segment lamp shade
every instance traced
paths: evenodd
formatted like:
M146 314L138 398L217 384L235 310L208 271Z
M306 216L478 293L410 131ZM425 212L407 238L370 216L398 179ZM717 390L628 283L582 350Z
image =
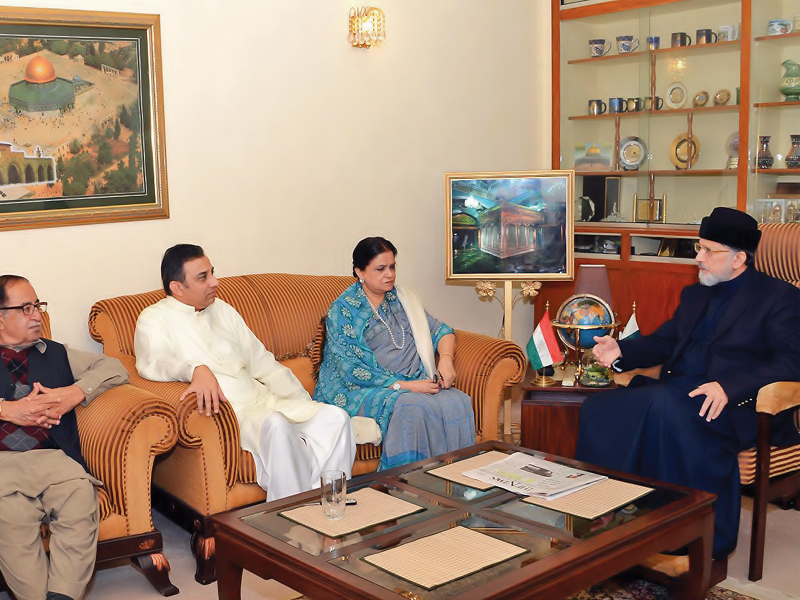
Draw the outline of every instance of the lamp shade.
M587 265L580 265L576 279L575 294L592 294L599 297L605 301L613 308L612 295L607 270L605 265L585 264Z

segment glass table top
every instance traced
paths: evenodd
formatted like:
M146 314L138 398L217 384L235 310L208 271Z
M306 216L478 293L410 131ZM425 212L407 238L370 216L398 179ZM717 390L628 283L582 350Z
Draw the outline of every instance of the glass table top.
M500 519L488 518L471 513L460 513L458 517L412 531L405 531L387 541L329 560L330 564L359 576L388 590L393 591L406 598L416 598L428 600L443 600L457 595L554 554L571 545L540 533L531 532ZM526 549L524 554L429 590L416 585L366 562L364 558L412 541L439 533L458 526L462 526Z
M393 521L381 523L338 538L330 537L299 524L279 514L279 513L307 504L307 501L283 507L276 511L265 511L241 517L243 522L256 529L285 542L314 556L330 552L338 553L340 549L376 536L418 523L455 510L408 491L399 489L383 482L370 481L347 489L349 493L368 487L401 499L424 508L425 510L405 516Z
M499 488L491 488L487 490L481 490L447 480L429 473L431 470L470 458L484 452L477 452L446 460L433 459L422 466L395 476L401 481L416 488L441 496L446 497L461 503L476 504L508 492Z

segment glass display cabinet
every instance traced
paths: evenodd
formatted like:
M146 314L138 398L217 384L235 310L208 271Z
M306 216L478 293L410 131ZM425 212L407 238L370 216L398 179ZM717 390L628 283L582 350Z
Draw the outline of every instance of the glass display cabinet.
M640 328L647 334L672 314L681 288L697 279L692 244L697 238L700 220L718 206L736 207L764 222L800 221L800 0L551 0L553 101L552 168L576 170L576 264L598 263L607 265L619 320L627 319L635 299ZM542 292L543 299L557 305L572 293L569 284L557 284Z
M800 0L771 0L752 3L752 31L751 64L749 84L750 102L749 143L750 163L748 167L747 210L761 222L787 222L800 221Z

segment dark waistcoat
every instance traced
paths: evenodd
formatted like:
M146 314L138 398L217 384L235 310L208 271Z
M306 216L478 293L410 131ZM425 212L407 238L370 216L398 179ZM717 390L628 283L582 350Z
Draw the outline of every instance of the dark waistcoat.
M47 346L45 352L41 353L36 347L32 348L29 354L28 380L31 385L37 382L48 388L66 387L75 383L68 360L66 349L63 345L51 340L44 340ZM50 431L52 440L71 458L77 462L88 472L88 468L81 453L76 416L74 409L61 416L60 424L52 427ZM0 364L0 391L2 397L9 398L13 397L14 384L10 375L4 365Z

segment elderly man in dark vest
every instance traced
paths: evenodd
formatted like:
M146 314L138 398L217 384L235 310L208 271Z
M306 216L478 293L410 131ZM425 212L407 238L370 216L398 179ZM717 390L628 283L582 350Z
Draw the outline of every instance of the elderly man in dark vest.
M81 402L87 403L107 389L127 382L127 372L116 359L73 350L55 342L41 338L41 313L46 312L47 302L40 302L31 284L20 276L4 275L0 277L0 457L0 570L17 600L76 600L82 596L94 568L98 529L97 498L94 486L102 484L88 473L81 451L74 408ZM41 523L47 523L51 534L49 563L41 537Z
M719 207L702 220L696 248L700 282L685 288L673 317L649 336L619 342L609 337L596 338L595 355L601 363L618 371L662 365L660 380L636 375L627 387L590 396L581 407L577 458L589 463L716 493L713 558L725 558L736 546L740 509L737 453L756 444L757 434L756 397L761 386L777 381L800 380L800 289L759 272L752 267L761 233L754 219L741 211ZM800 444L800 437L788 414L779 414L774 425L773 444Z

